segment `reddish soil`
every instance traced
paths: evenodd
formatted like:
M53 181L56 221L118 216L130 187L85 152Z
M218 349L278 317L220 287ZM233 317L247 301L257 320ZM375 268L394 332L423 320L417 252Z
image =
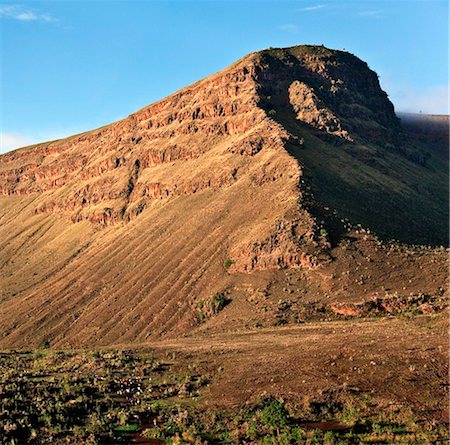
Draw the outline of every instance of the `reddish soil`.
M313 399L325 401L334 399L340 391L349 391L355 394L368 395L385 403L386 409L395 411L396 406L411 407L419 419L432 419L444 424L448 418L447 382L448 364L447 314L407 317L356 319L330 322L307 323L295 326L243 330L219 334L199 334L175 340L153 342L147 346L166 359L173 359L174 366L182 368L189 366L198 373L214 373L215 377L202 397L203 405L229 409L252 404L266 396L274 396L302 405Z

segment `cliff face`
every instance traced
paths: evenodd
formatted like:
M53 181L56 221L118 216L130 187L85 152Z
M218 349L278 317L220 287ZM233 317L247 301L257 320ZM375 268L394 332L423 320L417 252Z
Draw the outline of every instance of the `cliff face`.
M4 195L16 195L44 193L46 197L36 208L36 212L62 212L73 221L87 219L92 222L105 224L132 219L154 200L193 193L209 188L218 189L232 185L247 166L244 157L253 155L264 147L281 146L282 130L264 121L265 114L255 106L257 99L251 73L242 65L175 94L130 116L124 120L98 130L63 140L40 145L27 150L8 154L2 157L1 190ZM223 168L212 168L219 157L227 158ZM176 176L180 164L196 168L183 169L182 176ZM239 152L237 156L230 155Z
M109 126L61 140L36 145L0 155L0 208L3 270L0 276L4 288L0 297L1 323L6 345L30 341L29 332L44 331L61 344L141 339L170 332L185 332L195 321L195 302L199 295L228 288L240 273L295 268L313 271L330 262L330 243L343 227L339 220L348 216L354 224L386 205L385 197L389 195L394 207L417 196L415 177L435 177L410 159L410 152L398 142L401 131L391 103L380 88L376 74L353 55L320 47L304 46L253 53L223 71L198 82ZM366 192L373 202L369 211L350 198L346 187L358 187L373 184ZM402 227L406 213L387 216ZM418 233L426 222L413 220L411 227ZM402 173L413 171L411 178Z
M297 119L316 129L348 141L369 141L373 143L384 143L392 139L399 128L399 122L394 113L394 109L385 92L381 90L376 73L370 70L365 62L348 53L340 51L332 51L323 47L303 47L288 48L284 50L273 49L263 52L261 56L261 66L258 78L265 101L265 107L283 112L294 111ZM293 108L286 107L289 102Z

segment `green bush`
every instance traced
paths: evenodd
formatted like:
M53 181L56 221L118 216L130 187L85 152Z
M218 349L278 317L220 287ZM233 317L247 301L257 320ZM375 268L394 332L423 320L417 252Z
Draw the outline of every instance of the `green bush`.
M220 294L216 294L211 297L210 302L210 308L213 314L215 315L223 309L227 303L228 302L224 295Z
M281 429L287 425L289 416L289 413L284 404L276 400L272 400L269 405L262 409L261 414L261 419L263 424L268 427L272 432Z
M200 300L197 305L198 309L199 317L200 321L202 321L206 318L216 315L228 304L229 300L222 294L215 294L209 298L205 300Z
M234 262L234 261L229 258L227 258L224 263L224 267L227 271L229 269Z

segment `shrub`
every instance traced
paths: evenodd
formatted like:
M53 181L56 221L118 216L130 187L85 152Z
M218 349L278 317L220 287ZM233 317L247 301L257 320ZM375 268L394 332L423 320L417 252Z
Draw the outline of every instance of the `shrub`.
M261 419L263 424L268 427L273 431L277 431L287 425L289 416L289 413L284 404L276 400L272 400L267 406L262 409L261 414Z
M229 269L234 262L234 261L229 258L227 258L224 263L224 267L227 271Z
M272 109L270 111L269 109L268 115L271 116L275 116L276 114L276 110Z
M210 317L216 315L228 304L229 300L222 294L215 294L206 300L200 300L197 305L199 314L200 321L203 321L206 317Z
M215 315L224 308L228 301L227 300L224 295L220 294L216 294L211 297L210 302L210 307L213 314Z

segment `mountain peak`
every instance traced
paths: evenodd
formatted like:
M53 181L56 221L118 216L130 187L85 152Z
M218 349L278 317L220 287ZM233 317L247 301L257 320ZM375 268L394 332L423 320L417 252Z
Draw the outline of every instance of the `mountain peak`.
M323 45L317 45L303 44L301 45L296 45L288 47L270 47L266 49L260 50L252 54L268 55L281 59L291 56L295 57L299 59L309 56L326 56L328 57L337 54L350 54L349 52L331 49L328 48Z

